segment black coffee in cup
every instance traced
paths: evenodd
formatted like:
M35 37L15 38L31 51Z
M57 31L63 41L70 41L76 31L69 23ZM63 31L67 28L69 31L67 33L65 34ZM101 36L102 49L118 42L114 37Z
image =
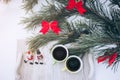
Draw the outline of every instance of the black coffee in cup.
M71 57L67 59L66 63L66 67L69 71L74 72L78 71L79 70L81 66L81 62L78 58L74 57Z
M67 56L68 53L64 47L60 46L59 46L55 48L54 49L52 53L53 58L58 61L60 61L64 60Z

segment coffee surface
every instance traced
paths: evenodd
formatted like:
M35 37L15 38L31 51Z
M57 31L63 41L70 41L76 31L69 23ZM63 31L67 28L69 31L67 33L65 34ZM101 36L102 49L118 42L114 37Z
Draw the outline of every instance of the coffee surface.
M67 52L65 48L61 47L58 47L54 49L53 52L53 56L56 60L60 61L65 59L67 55Z
M75 71L79 70L79 69L81 65L80 61L78 61L80 60L74 57L72 57L68 59L66 63L66 66L69 70L74 72Z

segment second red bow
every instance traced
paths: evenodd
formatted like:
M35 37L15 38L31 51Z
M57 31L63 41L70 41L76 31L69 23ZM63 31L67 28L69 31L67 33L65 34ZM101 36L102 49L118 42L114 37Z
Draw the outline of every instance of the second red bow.
M50 28L54 33L59 34L60 30L60 28L58 26L58 22L56 21L46 22L48 21L43 21L41 22L42 28L39 32L43 32L41 33L46 34L47 33Z
M73 0L69 0L68 5L66 7L67 10L73 10L71 9L76 8L79 13L82 14L86 12L87 11L83 8L83 4L81 0L79 1Z
M99 56L97 59L98 63L102 62L108 59L108 62L109 66L113 64L112 63L116 60L117 54L118 53L114 53L108 56L102 55L104 56Z

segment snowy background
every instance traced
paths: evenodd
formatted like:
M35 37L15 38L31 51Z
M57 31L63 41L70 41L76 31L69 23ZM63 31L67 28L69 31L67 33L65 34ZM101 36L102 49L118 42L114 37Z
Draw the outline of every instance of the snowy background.
M15 80L15 76L16 62L16 52L17 40L20 39L24 39L31 35L30 33L25 30L24 31L24 26L19 24L20 21L25 14L25 13L21 8L22 3L21 2L23 1L19 0L11 0L13 1L8 4L3 4L3 2L0 2L0 80ZM96 80L120 80L119 75L120 77L120 70L119 68L117 72L112 71L111 68L106 69L106 66L102 64L97 64L95 61L95 71Z

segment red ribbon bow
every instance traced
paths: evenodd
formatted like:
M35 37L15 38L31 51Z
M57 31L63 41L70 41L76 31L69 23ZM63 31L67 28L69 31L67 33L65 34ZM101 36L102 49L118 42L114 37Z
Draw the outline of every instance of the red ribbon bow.
M73 10L71 9L76 8L79 13L82 14L86 12L87 11L83 8L82 4L83 5L82 1L81 0L77 2L78 1L73 0L69 0L68 5L66 7L67 10Z
M106 56L102 55L104 56L99 56L97 59L98 63L105 61L107 58L108 60L109 67L111 64L112 66L112 64L115 60L117 56L117 53L116 52L114 53L109 56Z
M44 21L41 22L42 28L39 32L43 32L41 33L46 34L47 33L50 28L54 33L59 34L60 30L58 26L58 22L57 21L53 21L49 23L50 22Z

